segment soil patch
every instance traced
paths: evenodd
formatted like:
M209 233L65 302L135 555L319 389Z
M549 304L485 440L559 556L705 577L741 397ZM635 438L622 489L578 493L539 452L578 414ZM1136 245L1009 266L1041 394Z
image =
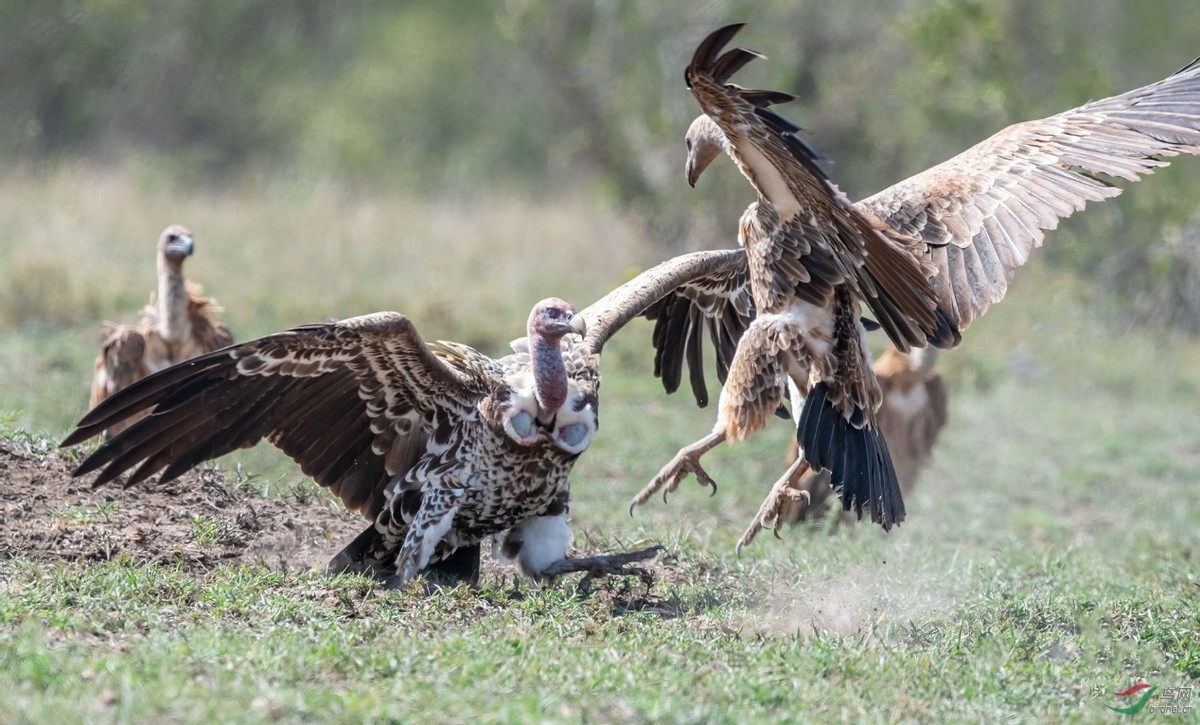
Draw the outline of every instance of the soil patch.
M261 564L284 570L322 569L330 558L365 527L365 520L328 502L307 503L257 496L228 485L220 470L196 469L165 485L152 481L127 490L114 483L92 491L89 476L74 480L69 474L73 465L55 451L43 453L12 440L0 440L0 559L20 557L66 561L101 561L127 556L140 563L164 562L198 572L220 564Z

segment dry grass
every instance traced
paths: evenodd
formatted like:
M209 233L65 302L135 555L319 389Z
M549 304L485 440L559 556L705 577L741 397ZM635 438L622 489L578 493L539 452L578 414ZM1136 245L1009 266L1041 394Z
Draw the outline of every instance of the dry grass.
M240 339L301 323L392 308L413 316L428 334L484 344L503 342L520 333L529 308L541 297L558 294L584 306L651 259L650 251L629 224L583 199L556 199L537 204L502 196L427 201L367 195L329 186L247 180L228 190L189 191L161 190L123 174L73 166L41 178L18 172L0 180L0 278L7 299L1 321L10 329L34 323L59 327L96 325L104 318L128 319L143 305L154 285L153 246L162 227L181 222L196 234L197 253L185 269L227 308L227 317Z

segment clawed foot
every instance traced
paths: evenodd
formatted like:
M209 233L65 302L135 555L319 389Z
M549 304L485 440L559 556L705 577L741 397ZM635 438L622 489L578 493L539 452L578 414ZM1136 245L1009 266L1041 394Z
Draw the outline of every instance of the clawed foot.
M637 576L648 586L653 583L653 574L643 567L631 566L635 563L652 559L665 547L656 545L642 550L611 555L577 558L567 557L555 562L538 574L544 577L550 578L581 571L586 573L579 583L578 588L580 593L588 593L593 580L599 577L614 575Z
M809 470L809 464L802 458L798 458L788 469L781 478L777 480L750 524L737 543L736 551L739 556L742 548L750 543L760 531L769 526L776 538L780 538L778 532L784 521L784 512L787 507L802 500L807 504L811 503L811 494L799 486L803 474Z
M724 433L714 433L699 441L681 449L669 463L632 499L629 509L631 515L635 507L644 503L659 490L664 488L663 499L665 504L668 495L676 490L689 473L695 475L697 482L701 485L710 487L714 496L717 490L717 483L704 469L700 464L700 458L709 450L724 441L725 437Z

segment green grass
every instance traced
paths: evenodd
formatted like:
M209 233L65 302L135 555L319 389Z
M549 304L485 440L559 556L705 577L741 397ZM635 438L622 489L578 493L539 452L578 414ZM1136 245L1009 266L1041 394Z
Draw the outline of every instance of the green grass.
M967 333L964 347L940 358L952 391L951 418L931 468L909 499L910 520L888 535L866 525L829 534L825 525L785 531L782 542L763 535L738 559L732 546L780 469L789 427L781 421L754 441L715 450L706 460L720 487L716 496L687 482L666 506L654 501L629 518L624 503L677 448L708 431L713 414L661 394L649 373L646 325L623 334L606 354L601 434L575 470L572 509L577 541L611 549L663 542L662 578L650 591L614 580L584 600L567 584L544 590L491 573L481 591L388 592L366 579L221 567L202 577L127 561L68 566L20 559L0 564L0 721L70 720L563 721L661 720L686 722L797 721L1115 721L1112 693L1141 678L1161 687L1200 687L1200 515L1194 497L1200 474L1200 343L1158 331L1126 329L1091 288L1035 263L1020 275L1010 297ZM26 410L5 425L60 435L81 411L93 347L82 319L65 326L0 337L0 410ZM585 304L623 268L606 256L647 254L635 243L575 269L560 287L534 278L504 281L520 287L522 300L495 307L503 292L464 284L464 298L445 319L404 302L423 293L396 282L383 295L338 272L327 287L345 286L350 313L388 307L409 311L440 337L468 337L492 322L507 326L490 341L492 352L518 332L529 300L581 284ZM242 291L214 281L208 286L255 333L281 326L283 308L314 312L320 304L285 297L296 285ZM303 205L260 198L261 220L229 198L194 202L193 216L229 226L245 223L267 229L282 209L296 209L316 226L320 216ZM286 240L290 271L320 294L332 260L304 247L321 234L292 228L258 242ZM265 450L240 459L242 485L277 492L291 487L294 473ZM582 249L602 246L605 228L584 206L573 211L590 222L533 237L569 236ZM404 259L377 239L370 223L363 237L346 231L342 248L375 243L360 258ZM194 521L198 543L222 535L209 521ZM477 279L470 261L462 271L438 268L445 279ZM385 200L359 201L355 207L387 215ZM54 454L38 435L23 434L29 449ZM252 300L279 295L260 321ZM227 264L201 245L196 264ZM222 237L179 215L203 239ZM270 279L277 255L260 249ZM303 258L327 269L308 273Z

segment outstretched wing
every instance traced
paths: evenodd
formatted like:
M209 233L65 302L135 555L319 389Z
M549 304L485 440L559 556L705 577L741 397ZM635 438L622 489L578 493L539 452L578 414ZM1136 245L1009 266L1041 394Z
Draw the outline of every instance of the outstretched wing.
M708 405L708 393L704 378L703 349L706 328L716 349L717 376L723 382L738 341L754 317L745 252L740 249L695 252L676 257L643 272L580 312L589 328L584 342L591 354L599 354L607 340L632 319L641 316L654 320L655 375L661 377L667 393L676 392L681 381L684 362L688 365L690 383L698 405Z
M433 354L407 317L394 312L383 312L338 322L303 326L194 358L150 376L111 397L89 412L61 445L74 445L144 410L150 414L101 446L74 471L77 476L103 468L94 485L101 485L137 466L125 485L135 485L162 469L162 480L170 480L199 463L266 439L296 461L307 475L340 497L348 508L372 518L382 504L384 487L391 478L413 462L413 440L448 438L452 425L475 412L475 402L489 387L493 363L483 355L455 370Z
M871 309L897 346L922 345L939 331L932 293L924 270L907 248L911 243L852 205L816 163L819 156L795 134L801 129L769 109L770 105L792 99L787 93L744 89L727 81L737 70L761 54L741 48L720 52L744 25L737 24L715 31L700 44L684 74L688 85L704 112L718 125L726 137L730 154L759 194L760 203L747 213L757 219L743 217L743 233L747 224L761 227L759 237L771 240L768 247L747 249L752 265L761 265L754 275L765 284L755 291L757 305L771 312L794 294L822 307L828 303L834 287L846 282Z
M1097 174L1133 182L1167 164L1163 157L1200 153L1200 59L1164 80L1043 119L1015 124L953 158L857 203L857 207L884 220L889 226L925 241L927 258L939 268L933 282L939 305L959 332L1003 298L1017 268L1024 264L1033 248L1040 246L1046 231L1087 204L1118 196L1122 190Z

